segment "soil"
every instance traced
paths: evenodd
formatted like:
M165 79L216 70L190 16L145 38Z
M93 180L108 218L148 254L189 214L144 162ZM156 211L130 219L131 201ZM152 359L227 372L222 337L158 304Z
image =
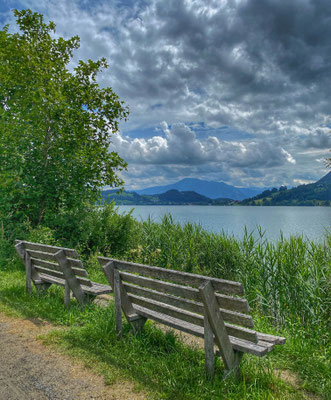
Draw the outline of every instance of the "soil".
M110 386L105 385L103 378L95 374L80 363L45 346L36 338L41 334L46 333L55 327L43 321L36 319L16 319L0 314L0 400L104 400L141 400L147 398L144 393L135 391L134 382L126 381L117 382Z

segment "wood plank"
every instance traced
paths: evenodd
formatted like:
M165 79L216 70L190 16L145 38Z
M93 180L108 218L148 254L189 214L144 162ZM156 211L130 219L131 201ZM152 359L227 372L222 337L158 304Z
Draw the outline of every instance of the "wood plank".
M41 267L38 265L34 264L34 268L39 272L44 274L42 275L48 275L56 277L56 278L65 279L65 276L63 272L55 270L51 270L43 267ZM78 283L85 286L91 287L93 286L92 282L88 279L87 279L80 277L76 277Z
M115 309L115 314L116 334L118 340L122 335L122 317L121 296L121 285L120 278L118 270L114 269L113 273L114 275L114 289Z
M277 344L281 345L286 343L286 338L272 335L268 334L260 333L258 331L257 336L259 341L269 342L270 343Z
M31 258L37 259L54 262L54 261L56 262L55 254L32 250L26 250L28 254L29 254Z
M225 365L228 370L233 368L234 364L234 353L224 322L218 307L218 304L214 295L214 290L211 282L209 280L199 287L200 294L204 305L207 316L215 337L215 340L218 346Z
M158 267L148 266L125 261L117 260L104 257L98 257L99 262L103 265L110 261L114 262L117 268L133 273L137 273L165 280L174 281L175 283L199 287L206 279L212 282L214 289L228 295L243 295L244 293L243 288L241 283L232 281L208 277L206 277L201 275L172 270Z
M183 298L194 301L201 302L200 294L198 289L187 286L180 285L141 276L133 274L126 272L120 271L120 275L122 279L123 283L126 282L145 287L154 290L161 292L171 294ZM221 308L230 310L236 312L245 313L249 313L249 308L248 303L246 299L232 297L232 296L223 295L216 293L214 293Z
M49 275L40 274L40 281L35 283L38 284L42 284L42 282L47 282L55 284L62 286L65 286L65 281L66 280L54 277L53 277Z
M17 243L22 242L27 250L33 250L45 252L54 254L60 250L64 250L66 257L77 258L78 260L79 256L76 250L62 247L59 247L48 245L37 243L25 241L16 240L15 242Z
M130 294L128 296L134 306L139 305L145 308L149 308L154 311L171 316L178 319L182 319L184 321L201 326L205 325L204 324L202 316L197 314L182 310L182 309L149 299L142 297Z
M32 267L31 258L29 254L27 253L25 253L25 257L26 275L26 292L31 295L32 291L31 283L32 275Z
M64 303L66 307L69 307L70 303L70 287L66 281L65 284L65 290L64 299Z
M128 294L128 297L134 306L139 305L145 308L149 308L154 311L171 316L178 319L200 326L204 326L203 316L198 314L183 310L177 307L171 306L170 305L153 300L144 297ZM250 341L256 344L257 340L257 336L255 331L247 328L236 326L231 324L225 323L227 334L238 338Z
M93 281L92 283L93 287L86 287L88 286L81 285L81 287L84 292L85 293L98 296L97 295L113 293L111 287L106 285L100 286L99 285L95 286Z
M66 253L62 250L61 250L54 254L57 261L62 268L65 279L74 295L79 303L83 305L87 300L86 296L82 290L78 281L78 279L73 272L65 254Z
M19 241L16 242L18 242L15 246L15 248L25 267L26 269L26 258L27 254L23 243ZM31 277L33 281L34 282L38 282L36 281L40 280L39 274L36 272L32 265L31 266Z
M121 303L122 309L126 318L127 318L128 322L130 322L130 318L131 318L136 315L135 309L134 309L130 300L125 290L120 290L121 296ZM113 261L108 261L103 267L104 273L106 277L112 288L114 288L114 265Z
M188 333L201 338L204 338L204 328L169 316L164 314L159 313L143 307L136 305L135 308L138 313L143 316L147 318L163 324L180 331ZM265 347L254 343L229 336L229 338L234 350L242 351L247 353L261 357L268 353L268 349Z
M57 262L55 255L56 254L33 250L26 250L30 255L31 257L35 259L53 262ZM81 261L76 259L68 258L67 257L67 261L71 267L75 267L81 269L82 269L83 266Z
M43 260L39 260L34 258L32 258L32 261L34 265L42 267L49 269L53 269L53 270L61 272L62 270L58 263L55 263ZM80 276L88 278L88 274L86 270L81 268L73 267L71 268L76 276Z
M149 298L153 300L165 303L185 310L204 315L204 308L201 302L197 302L180 298L175 296L136 286L123 282L123 286L128 293L134 294L143 297ZM225 321L240 325L251 328L253 328L254 324L252 318L248 315L220 309L222 316Z
M205 313L204 318L204 341L205 361L205 365L207 377L210 379L214 379L214 369L215 365L214 352L214 335L208 319L208 317Z
M231 344L232 344L234 350L241 351L245 353L251 354L256 356L261 357L267 354L268 353L268 349L266 347L262 346L258 343L257 344L247 341L230 336L229 336ZM218 352L215 353L218 355Z

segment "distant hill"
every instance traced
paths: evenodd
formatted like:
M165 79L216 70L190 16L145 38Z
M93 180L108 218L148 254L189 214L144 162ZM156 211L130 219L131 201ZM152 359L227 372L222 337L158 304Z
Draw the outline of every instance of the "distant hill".
M276 206L284 205L307 206L331 206L331 172L330 172L315 183L299 186L288 190L285 186L278 189L267 190L256 196L250 199L246 199L240 202L241 205L258 205L269 206L267 205Z
M255 196L268 188L258 188L254 187L250 188L239 188L226 184L223 182L208 181L192 178L186 178L170 185L149 187L149 188L138 190L135 192L141 195L152 195L161 194L171 190L177 190L182 192L193 191L199 194L207 197L211 199L223 198L227 198L235 200L241 200Z
M200 205L223 205L232 203L233 199L212 199L192 191L186 191L170 190L164 193L153 195L140 195L135 192L119 192L116 190L106 190L102 192L102 196L103 202L115 201L116 205L185 205L189 204Z

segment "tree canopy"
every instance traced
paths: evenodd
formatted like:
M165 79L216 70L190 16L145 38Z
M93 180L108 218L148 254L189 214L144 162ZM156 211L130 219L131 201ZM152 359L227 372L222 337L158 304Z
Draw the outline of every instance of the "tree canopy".
M110 137L117 132L119 121L128 116L128 109L110 87L101 88L97 81L97 74L103 69L108 67L105 59L73 62L73 52L80 47L79 37L75 36L67 40L55 37L55 26L53 22L45 23L42 15L28 10L14 11L19 29L19 33L9 33L9 26L5 26L0 32L0 213L9 215L16 220L28 218L32 224L37 224L49 215L64 209L72 209L86 202L95 202L100 194L100 188L105 185L119 186L123 183L116 173L127 166L116 152L109 152Z

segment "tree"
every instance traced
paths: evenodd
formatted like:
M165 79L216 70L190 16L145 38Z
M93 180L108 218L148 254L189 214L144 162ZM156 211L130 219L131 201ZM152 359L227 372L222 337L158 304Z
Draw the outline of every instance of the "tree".
M9 27L5 26L0 32L0 213L10 214L11 218L20 221L27 217L34 226L44 220L47 216L56 214L61 210L70 210L78 207L85 202L95 202L100 195L100 187L105 185L116 186L124 184L116 173L127 166L117 153L108 151L112 135L117 133L119 121L128 116L128 110L110 87L101 88L97 82L97 74L103 69L108 67L106 60L79 62L71 72L68 66L72 59L74 50L79 48L80 42L79 37L75 36L66 41L62 37L54 38L55 26L53 22L46 24L42 15L28 10L19 11L14 10L20 33L9 33Z

